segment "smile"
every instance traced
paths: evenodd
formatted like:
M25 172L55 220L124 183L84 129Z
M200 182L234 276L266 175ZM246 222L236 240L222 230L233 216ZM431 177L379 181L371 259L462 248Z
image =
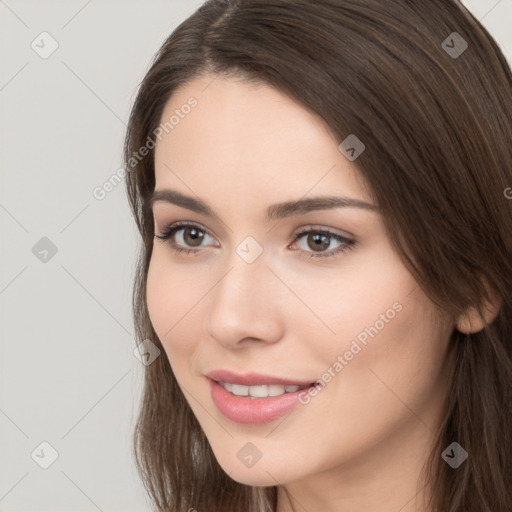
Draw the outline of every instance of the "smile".
M309 387L309 385L300 386L296 385L286 385L286 386L277 384L248 386L244 385L220 381L219 384L230 393L236 396L254 398L265 398L269 397L280 396L286 393L293 393Z
M300 402L299 398L302 393L307 393L304 390L314 385L274 385L270 384L249 386L208 379L210 388L210 395L214 405L223 417L235 423L244 424L260 425L274 421L292 411Z

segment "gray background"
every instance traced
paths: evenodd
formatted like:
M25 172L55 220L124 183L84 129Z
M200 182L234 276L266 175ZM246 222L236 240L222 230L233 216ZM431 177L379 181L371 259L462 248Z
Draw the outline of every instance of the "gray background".
M131 436L139 401L144 365L132 354L135 347L131 314L132 280L138 241L134 224L128 208L123 181L100 201L91 192L110 178L121 166L121 146L131 103L152 57L168 34L200 5L203 1L171 0L132 1L122 0L76 0L70 1L0 0L0 135L2 142L0 157L0 216L2 257L0 271L0 381L0 512L92 511L130 512L150 510L132 461ZM512 0L468 0L464 2L492 33L512 64ZM59 455L52 464L52 449ZM59 48L47 55L57 43Z

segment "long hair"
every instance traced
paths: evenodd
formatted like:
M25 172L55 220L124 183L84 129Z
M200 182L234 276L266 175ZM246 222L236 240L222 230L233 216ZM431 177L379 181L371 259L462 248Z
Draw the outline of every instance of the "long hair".
M424 481L432 488L429 506L439 512L510 512L512 508L512 200L512 72L496 41L462 4L455 0L209 0L173 31L160 48L139 88L130 117L124 147L128 199L142 240L133 289L133 314L137 344L148 338L164 352L149 319L146 301L146 281L153 243L153 217L147 202L155 186L154 157L155 138L165 104L176 88L206 73L268 84L288 95L324 120L340 143L353 134L365 144L365 151L354 161L382 213L388 237L404 264L430 299L455 317L472 307L482 314L482 305L497 295L502 302L496 319L477 333L466 334L454 329L450 342L455 355L454 373L434 447L423 470ZM144 369L144 388L133 439L137 470L158 512L216 511L273 512L277 506L277 487L251 487L231 480L220 467L200 426L179 387L166 357L159 357ZM455 470L440 455L454 441L468 452L469 458Z

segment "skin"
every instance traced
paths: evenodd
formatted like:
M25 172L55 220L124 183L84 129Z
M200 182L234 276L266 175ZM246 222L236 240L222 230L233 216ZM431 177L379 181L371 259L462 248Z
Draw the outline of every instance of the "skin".
M205 200L218 217L209 217L166 202L154 203L155 234L161 234L169 224L180 220L200 224L206 231L199 255L174 253L169 241L155 240L148 274L147 299L150 318L184 394L205 433L221 467L237 482L258 486L279 485L278 512L292 511L285 489L291 495L295 510L410 512L424 511L418 479L433 440L450 377L449 335L457 324L428 299L391 247L379 212L347 207L306 213L277 221L267 221L263 213L270 204L305 197L340 195L372 203L367 187L353 164L338 149L338 143L321 119L290 98L268 86L211 76L199 78L178 89L168 101L161 120L167 119L193 95L198 101L197 107L157 143L155 157L156 190L168 188ZM285 417L264 425L237 425L221 415L211 399L205 372L220 368L276 375L293 379L317 381L350 346L353 340L397 302L403 307L362 349L307 405L300 405ZM294 236L299 228L323 228L357 240L355 247L332 257L306 257L316 253L305 237L299 240ZM250 265L236 253L236 247L249 235L264 249L261 255ZM250 441L263 455L250 469L237 459L237 452ZM195 248L182 230L172 238L180 247ZM333 237L324 252L332 252L341 245Z

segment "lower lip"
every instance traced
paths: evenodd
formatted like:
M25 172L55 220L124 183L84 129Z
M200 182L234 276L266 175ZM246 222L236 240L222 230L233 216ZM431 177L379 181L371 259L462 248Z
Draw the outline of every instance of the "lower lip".
M283 395L263 398L258 398L242 397L234 395L226 390L222 385L215 381L209 379L212 399L218 409L227 419L240 424L264 424L277 419L284 415L300 403L299 398L300 393L307 392L307 388L291 393L284 393Z

